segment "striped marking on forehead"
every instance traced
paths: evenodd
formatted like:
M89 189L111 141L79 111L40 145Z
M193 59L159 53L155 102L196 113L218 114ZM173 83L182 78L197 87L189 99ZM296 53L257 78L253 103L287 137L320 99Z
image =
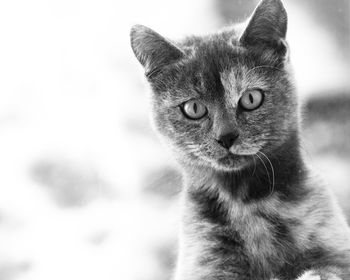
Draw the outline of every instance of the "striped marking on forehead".
M231 69L229 70L225 70L224 72L220 73L220 80L223 86L225 94L231 100L233 100L233 103L237 104L239 99L240 85L240 80L241 80L239 71L236 69Z
M265 89L268 88L268 83L264 77L261 72L261 67L255 67L250 69L244 65L234 68L225 71L220 74L220 78L226 94L228 97L229 95L232 101L232 97L237 103L241 95L245 90L255 88Z

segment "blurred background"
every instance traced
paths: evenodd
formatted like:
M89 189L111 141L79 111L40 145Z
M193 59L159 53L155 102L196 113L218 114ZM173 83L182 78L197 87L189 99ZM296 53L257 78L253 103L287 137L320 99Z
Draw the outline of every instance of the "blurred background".
M145 280L169 279L176 255L176 237L179 219L178 194L181 187L181 177L169 152L159 141L150 127L146 84L143 77L143 71L133 55L129 43L129 30L134 23L144 24L173 39L186 35L213 32L229 23L243 21L252 11L258 0L180 0L174 1L62 0L0 1L0 280L54 280L58 279ZM299 93L303 105L303 145L308 160L334 190L349 221L350 218L350 2L346 0L284 0L289 15L288 35Z

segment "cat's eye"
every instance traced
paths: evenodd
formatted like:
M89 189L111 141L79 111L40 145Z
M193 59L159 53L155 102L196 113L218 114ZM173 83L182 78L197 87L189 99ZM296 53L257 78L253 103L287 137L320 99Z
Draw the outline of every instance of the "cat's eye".
M245 92L244 92L239 101L240 106L245 110L249 111L254 110L261 106L261 105L263 102L264 96L262 91L258 89L253 89Z
M185 116L190 119L197 120L202 118L206 115L207 111L207 109L205 105L199 101L197 100L190 100L182 104L182 111Z

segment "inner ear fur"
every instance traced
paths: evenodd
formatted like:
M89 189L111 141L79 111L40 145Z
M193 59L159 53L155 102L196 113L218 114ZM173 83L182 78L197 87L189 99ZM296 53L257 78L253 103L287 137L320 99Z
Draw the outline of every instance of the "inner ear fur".
M287 14L285 8L280 0L262 0L256 8L253 13L249 21L247 26L243 32L239 40L242 45L252 45L265 44L276 45L276 47L284 44L280 40L285 40L287 29Z
M138 60L143 66L145 68L146 76L151 76L158 71L159 71L165 66L175 62L181 59L184 55L182 51L173 43L169 40L163 37L159 34L151 29L142 25L136 25L131 28L130 36L132 49L135 55Z

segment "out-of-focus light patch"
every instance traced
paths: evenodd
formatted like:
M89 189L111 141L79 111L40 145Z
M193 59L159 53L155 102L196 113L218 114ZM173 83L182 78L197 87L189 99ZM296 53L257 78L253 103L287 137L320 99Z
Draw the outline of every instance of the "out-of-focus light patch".
M25 219L27 226L20 231L12 231L1 235L7 242L3 244L1 254L19 262L26 262L30 260L31 266L25 279L60 279L64 277L70 279L95 279L99 277L103 279L128 279L151 279L155 271L160 271L156 260L152 255L154 244L168 243L167 239L175 229L173 220L168 218L173 216L172 212L178 210L172 207L168 208L163 205L156 207L150 207L143 199L134 201L127 200L111 203L96 203L80 211L54 211L44 214L39 208L34 219L29 217ZM103 242L97 246L90 238L100 232L109 233Z
M0 2L0 35L2 42L0 46L0 155L0 218L0 273L14 279L34 280L59 279L97 279L154 280L163 279L170 267L159 260L159 251L168 250L175 241L178 207L176 198L164 200L162 196L146 196L143 190L149 172L161 172L165 162L172 168L169 152L161 146L148 125L130 127L130 122L148 123L148 103L144 85L140 78L142 70L132 53L129 42L129 29L136 23L148 25L166 36L174 38L193 33L202 33L215 30L218 23L209 0L179 1L82 1L48 1L36 0L31 2L16 0ZM76 207L67 207L55 202L58 196L74 191L78 183L82 197L88 194L89 200ZM95 179L85 173L97 174L108 188L108 192L103 195L90 196ZM41 180L34 176L36 168L45 162L49 162L54 171L45 169L39 172ZM15 272L16 267L20 270L20 264L28 264L27 269ZM61 189L61 193L50 192L52 187ZM50 180L56 176L57 183Z
M312 161L313 166L318 172L318 174L322 174L322 178L326 184L328 184L336 196L339 203L342 207L342 209L348 219L348 222L350 222L350 207L349 203L350 195L349 190L350 172L349 159L341 159L338 157L331 154L329 155L323 155L315 156Z
M160 0L142 1L138 0L131 5L126 6L121 2L119 2L120 6L121 16L123 16L123 20L127 25L138 24L142 24L153 28L158 32L169 38L179 38L185 35L209 33L207 32L215 31L220 22L214 9L214 2L209 0L179 1L164 1ZM129 12L125 13L125 8ZM128 28L131 26L125 26Z
M350 88L350 84L349 75L350 77L349 61L344 61L337 48L336 43L330 34L313 20L312 16L297 6L291 1L286 1L285 4L288 11L288 32L287 37L291 51L291 60L294 67L294 71L299 93L303 97L322 92L327 92L331 93Z
M7 259L3 259L5 260L0 259L0 279L4 279L8 280L17 279L24 273L25 274L31 268L31 264L26 262L16 262L10 261Z

